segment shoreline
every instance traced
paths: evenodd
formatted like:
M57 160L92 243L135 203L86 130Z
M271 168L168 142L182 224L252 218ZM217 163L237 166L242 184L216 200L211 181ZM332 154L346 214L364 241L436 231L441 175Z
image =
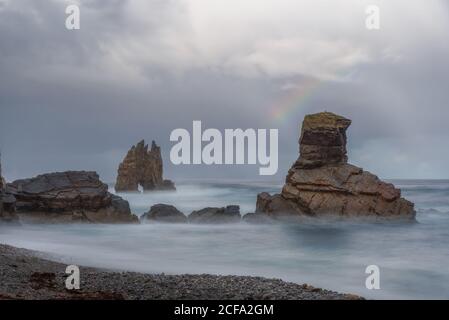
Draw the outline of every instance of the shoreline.
M67 265L59 262L51 261L45 253L31 250L13 247L8 245L0 244L0 300L149 300L353 300L362 298L356 295L339 293L310 286L306 284L302 285L283 281L279 279L269 279L261 277L225 275L195 274L168 275L164 274L147 274L123 271L116 271L104 269L80 266L81 289L69 291L65 288L66 270Z

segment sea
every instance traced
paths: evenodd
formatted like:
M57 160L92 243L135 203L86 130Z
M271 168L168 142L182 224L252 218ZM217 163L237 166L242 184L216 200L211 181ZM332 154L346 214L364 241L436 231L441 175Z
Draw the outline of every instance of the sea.
M449 299L449 180L396 180L391 182L401 189L403 196L415 203L417 214L417 223L324 220L256 225L241 223L221 225L166 224L118 225L82 224L60 225L25 225L0 229L0 243L46 252L54 259L65 263L147 273L190 274L247 275L281 279L300 284L306 283L314 286L346 293L358 294L369 299ZM132 211L140 216L156 203L172 204L185 213L209 206L218 207L234 204L240 205L242 214L254 212L257 194L264 191L272 193L280 192L282 183L241 181L216 183L201 181L189 182L178 183L176 192L129 193L120 195L129 201ZM366 284L368 276L367 267L373 265L379 268L379 289L374 289Z

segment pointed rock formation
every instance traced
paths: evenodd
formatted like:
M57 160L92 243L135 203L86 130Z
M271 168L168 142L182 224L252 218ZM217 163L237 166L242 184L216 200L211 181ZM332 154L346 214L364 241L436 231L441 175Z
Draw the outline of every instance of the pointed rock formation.
M357 167L347 163L346 138L346 130L352 121L329 112L325 112L306 116L303 122L300 140L300 156L289 171L281 194L270 195L266 193L259 194L257 198L256 212L265 213L273 217L284 215L315 216L332 215L349 217L355 216L392 217L414 219L415 215L414 204L401 197L401 192L392 184L381 181L378 177Z
M143 140L131 148L122 162L119 167L115 189L117 192L130 191L138 191L140 185L144 191L155 190L176 190L173 182L169 180L163 180L163 165L160 147L156 145L155 141L152 141L151 150L148 150L148 144L147 146Z
M131 213L128 202L119 197L108 192L108 186L102 182L96 172L78 171L68 171L40 175L33 178L17 180L7 185L8 190L17 200L16 204L18 215L22 221L44 223L53 222L57 223L78 222L105 223L138 223L138 218Z

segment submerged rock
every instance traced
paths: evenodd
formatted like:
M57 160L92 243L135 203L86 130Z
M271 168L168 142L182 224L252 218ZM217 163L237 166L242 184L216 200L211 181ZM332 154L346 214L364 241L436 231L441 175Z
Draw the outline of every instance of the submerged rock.
M229 206L220 208L214 207L208 207L197 211L193 211L188 217L188 221L192 223L217 224L215 223L232 223L241 221L240 207L236 205L231 205Z
M347 217L352 216L364 216L414 219L415 215L414 204L401 197L401 192L392 184L381 181L378 177L360 168L347 163L346 138L346 130L350 124L350 120L328 112L318 113L304 117L300 141L300 156L289 171L281 194L270 195L266 193L259 194L257 198L256 212L267 214L274 217L285 215L294 215L313 216L334 215Z
M157 204L152 206L148 212L144 213L141 217L141 221L157 222L170 223L187 223L187 217L175 207L171 205L163 204Z
M119 167L115 189L117 192L124 191L139 191L139 185L143 188L144 191L157 190L175 190L175 186L172 181L163 179L163 164L160 147L153 141L150 151L147 146L143 140L131 148L122 162Z
M108 186L102 182L96 172L78 171L66 171L39 175L33 178L17 180L7 185L7 190L17 199L16 206L21 220L32 222L55 222L59 223L72 222L115 223L133 223L138 221L137 217L131 213L128 202L119 197L108 192Z

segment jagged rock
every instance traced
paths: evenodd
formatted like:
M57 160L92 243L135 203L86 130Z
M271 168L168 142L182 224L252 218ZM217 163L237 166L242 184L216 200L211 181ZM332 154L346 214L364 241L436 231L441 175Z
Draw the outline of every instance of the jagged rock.
M131 223L138 222L137 217L131 213L128 202L119 197L108 192L108 186L101 182L96 172L78 171L68 171L40 175L30 179L17 180L7 185L7 190L17 199L16 206L20 220L27 222L55 222L59 223L72 222L113 223Z
M276 217L283 215L321 216L325 215L352 216L365 216L414 219L415 215L414 204L401 197L401 192L391 184L382 181L376 176L357 167L347 163L346 144L346 130L352 121L328 112L305 116L300 139L300 156L289 171L281 194L270 195L266 193L259 194L257 198L256 212L263 213Z
M163 204L156 204L151 207L149 211L143 214L140 221L160 222L169 223L187 223L187 217L175 207L171 205Z
M232 223L241 221L240 208L236 205L231 205L229 206L220 208L212 207L208 207L197 211L193 211L188 217L188 221L192 223L217 224L215 223Z
M119 167L115 190L118 192L134 191L135 192L139 190L139 184L143 189L144 191L155 190L175 190L175 186L172 181L163 179L163 165L160 147L156 145L155 141L152 141L151 150L148 150L148 144L147 146L143 140L131 148L122 162Z

